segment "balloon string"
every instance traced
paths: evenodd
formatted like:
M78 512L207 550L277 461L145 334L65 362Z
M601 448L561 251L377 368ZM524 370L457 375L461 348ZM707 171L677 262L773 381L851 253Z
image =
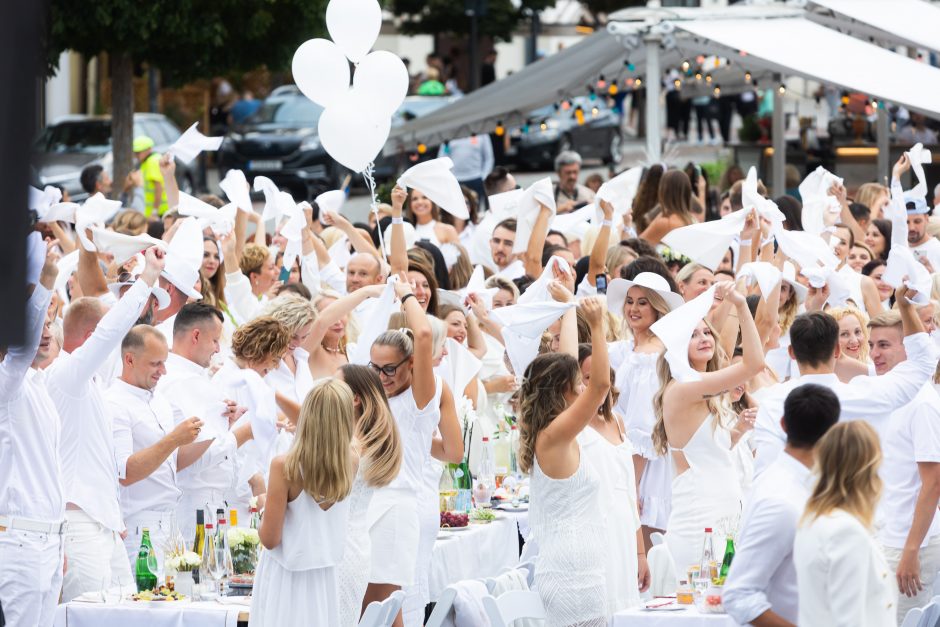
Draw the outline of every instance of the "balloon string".
M384 259L388 264L388 257L384 241L384 236L380 224L378 208L378 202L376 194L376 186L374 176L373 177L375 165L374 161L369 163L362 172L364 180L369 190L371 198L371 209L375 216L376 226L378 233L380 248Z

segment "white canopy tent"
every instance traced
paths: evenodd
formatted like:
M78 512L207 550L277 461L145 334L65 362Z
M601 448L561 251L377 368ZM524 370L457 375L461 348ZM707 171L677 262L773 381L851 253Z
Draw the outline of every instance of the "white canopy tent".
M922 0L831 0L809 0L807 17L815 22L839 30L846 30L857 36L871 37L882 41L940 52L940 7Z

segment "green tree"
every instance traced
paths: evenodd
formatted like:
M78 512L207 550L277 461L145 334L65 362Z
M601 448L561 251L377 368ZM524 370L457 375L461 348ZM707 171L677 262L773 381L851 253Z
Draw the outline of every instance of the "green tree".
M391 0L387 6L398 16L402 18L401 31L407 34L435 34L439 33L470 34L470 18L465 15L465 0ZM540 11L555 4L555 0L521 0L518 10L514 5L513 0L486 0L486 14L479 19L479 35L507 41L511 39L520 21L528 19L527 15L530 10Z
M276 70L288 69L294 51L304 40L325 35L325 0L51 0L45 32L48 75L54 75L61 52L71 49L87 57L108 53L112 86L112 137L115 181L123 181L132 164L133 102L133 72L136 64L146 64L160 69L165 82L173 84L266 66Z

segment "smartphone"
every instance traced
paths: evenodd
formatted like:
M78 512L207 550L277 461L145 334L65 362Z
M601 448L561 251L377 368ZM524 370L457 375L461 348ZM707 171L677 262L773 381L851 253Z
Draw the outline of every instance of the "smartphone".
M279 276L279 281L285 284L289 281L291 271L288 267L284 266L281 270Z
M597 274L595 278L596 286L596 290L598 294L607 294L607 276L604 274Z

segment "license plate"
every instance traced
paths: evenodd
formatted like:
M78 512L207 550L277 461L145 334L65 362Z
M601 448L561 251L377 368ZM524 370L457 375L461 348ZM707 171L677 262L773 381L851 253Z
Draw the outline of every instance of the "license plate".
M278 160L254 160L248 162L248 169L256 171L276 171L282 169L282 161Z

